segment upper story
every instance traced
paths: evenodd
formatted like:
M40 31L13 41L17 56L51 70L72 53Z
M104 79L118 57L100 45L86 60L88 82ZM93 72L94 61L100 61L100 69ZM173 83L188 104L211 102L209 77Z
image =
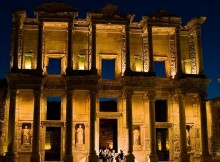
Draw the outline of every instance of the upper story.
M177 78L184 75L197 76L204 76L204 71L202 55L201 36L201 24L205 21L206 17L198 17L194 18L185 25L181 24L181 18L171 14L163 10L161 10L151 15L143 16L139 22L135 22L133 13L127 15L119 13L116 6L110 4L98 11L88 11L85 19L78 18L78 12L76 8L63 3L46 3L34 9L35 18L28 18L25 11L15 11L13 14L13 22L11 56L11 60L10 65L12 73L25 73L34 72L40 75L50 75L48 68L53 65L50 62L55 59L59 61L59 66L54 67L58 72L58 74L71 76L78 75L95 75L102 76L106 73L113 72L113 76L116 80L123 76L131 76L138 75L153 76L157 75L156 67L158 63L162 63L160 68L164 71L166 78Z

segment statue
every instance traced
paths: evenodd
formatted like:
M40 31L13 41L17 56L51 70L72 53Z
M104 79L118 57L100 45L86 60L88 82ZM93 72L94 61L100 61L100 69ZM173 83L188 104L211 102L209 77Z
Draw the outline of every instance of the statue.
M84 133L83 135L84 132L83 131L82 125L79 125L79 126L76 131L77 142L75 143L79 144L83 144Z
M23 135L23 141L22 139L23 144L30 144L30 129L27 128L29 127L25 126L25 128L23 129L23 133L22 137Z
M190 145L190 140L189 131L190 130L186 129L186 137L187 145Z
M140 136L139 131L140 130L136 129L134 131L133 129L134 141L134 145L139 145L140 144L139 141L139 134Z

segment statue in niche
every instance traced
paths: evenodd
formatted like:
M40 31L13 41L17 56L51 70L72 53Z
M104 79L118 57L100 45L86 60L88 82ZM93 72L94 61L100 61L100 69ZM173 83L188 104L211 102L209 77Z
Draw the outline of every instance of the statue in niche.
M30 129L26 126L25 126L22 131L22 143L25 145L30 144Z
M190 140L189 131L190 130L186 129L186 139L187 145L190 145Z
M140 134L138 129L134 129L133 131L134 145L140 145L140 139L139 141L140 137Z
M76 131L76 144L83 144L84 135L84 131L81 124L80 126L79 124L79 126Z

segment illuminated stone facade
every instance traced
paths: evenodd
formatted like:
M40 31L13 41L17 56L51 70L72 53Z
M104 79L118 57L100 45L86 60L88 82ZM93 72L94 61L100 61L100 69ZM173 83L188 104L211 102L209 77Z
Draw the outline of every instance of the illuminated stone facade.
M206 112L206 89L210 80L206 78L203 67L201 37L201 24L205 21L205 17L194 18L185 25L181 24L181 18L162 10L150 16L143 16L139 22L133 21L135 15L125 15L119 13L116 6L109 4L101 10L88 12L85 19L77 18L78 11L71 6L61 3L46 3L34 9L36 18L28 18L25 11L17 11L13 13L13 21L11 59L11 71L7 74L8 92L5 100L1 99L2 116L1 121L1 139L0 152L3 158L13 162L31 162L52 161L54 157L56 161L73 162L97 162L99 149L106 143L109 147L115 149L117 153L122 149L126 155L126 162L156 162L160 160L168 160L184 162L195 161L207 162L211 161L211 150L219 148L217 144L215 148L209 147L209 137L215 136L215 130L207 130L207 118L209 123L213 120L210 116L212 109ZM114 79L108 79L104 78L104 61L113 61ZM53 58L60 61L60 65L54 68L59 69L59 74L54 75L49 73L50 62ZM158 62L163 64L162 69L166 72L164 77L158 76L154 66ZM59 100L53 105L54 109L49 109L51 105L47 98L54 98ZM54 115L49 116L49 112Z

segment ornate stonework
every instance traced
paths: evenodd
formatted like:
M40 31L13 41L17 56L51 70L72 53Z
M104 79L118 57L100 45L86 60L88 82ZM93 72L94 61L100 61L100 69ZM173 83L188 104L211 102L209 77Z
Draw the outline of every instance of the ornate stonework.
M72 6L57 2L53 2L40 5L34 9L36 18L28 18L25 11L18 11L13 14L13 34L10 65L11 71L7 73L7 84L2 88L0 83L0 155L7 155L0 158L12 159L16 156L16 162L39 162L45 161L86 162L97 162L99 149L115 149L116 154L122 150L126 156L126 161L132 162L163 161L176 161L180 159L185 162L189 162L188 152L191 160L198 160L199 155L205 156L212 149L213 156L217 155L217 150L220 145L217 141L218 137L216 132L219 123L215 123L211 120L218 118L211 110L213 106L211 102L206 101L206 90L210 80L202 73L203 69L201 43L201 25L205 19L195 18L185 25L181 23L181 18L162 10L151 15L143 16L139 22L135 22L135 14L122 14L118 12L117 6L110 4L100 10L88 12L85 19L76 18L78 11ZM163 70L167 75L159 76L155 67L156 62L164 62ZM182 67L185 60L190 60L190 74L187 67ZM109 75L109 69L114 73L112 78L107 78L104 74ZM3 97L2 90L9 89L10 93ZM60 69L56 74L50 72L49 68ZM106 137L106 146L102 146L103 140L99 137ZM50 63L54 59L58 60L59 64ZM207 140L211 141L208 149ZM113 64L105 66L105 62ZM209 127L204 124L207 120ZM111 136L107 134L111 131Z

